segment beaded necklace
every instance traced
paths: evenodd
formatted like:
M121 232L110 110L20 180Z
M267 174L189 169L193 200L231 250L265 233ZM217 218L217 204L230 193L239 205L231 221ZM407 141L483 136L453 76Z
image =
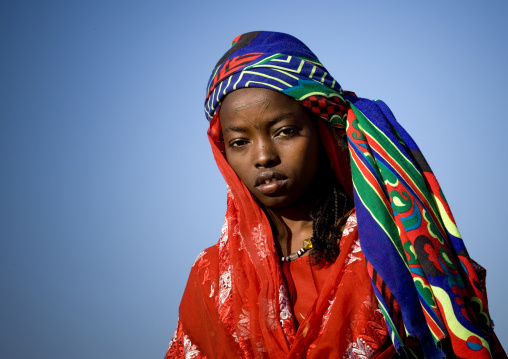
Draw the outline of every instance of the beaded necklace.
M285 257L281 257L281 261L284 262L292 261L300 257L307 251L312 248L312 243L311 241L312 237L308 238L303 241L303 246L301 249L296 252L292 253Z

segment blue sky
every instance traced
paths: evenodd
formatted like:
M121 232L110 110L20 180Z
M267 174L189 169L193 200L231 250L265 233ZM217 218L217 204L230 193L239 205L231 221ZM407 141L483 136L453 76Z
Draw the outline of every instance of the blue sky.
M236 36L246 31L267 30L287 32L301 39L311 48L345 89L355 91L359 96L383 99L422 149L443 188L471 256L486 267L490 309L500 341L508 346L508 311L504 302L508 294L505 276L507 237L503 229L505 218L507 162L504 155L508 125L506 113L508 48L508 3L499 1L455 1L437 2L323 0L318 3L299 1L111 1L5 1L0 2L0 294L0 357L5 358L162 358L175 327L178 307L190 268L198 252L218 241L226 204L225 185L213 161L206 136L207 122L202 111L206 84L212 68Z

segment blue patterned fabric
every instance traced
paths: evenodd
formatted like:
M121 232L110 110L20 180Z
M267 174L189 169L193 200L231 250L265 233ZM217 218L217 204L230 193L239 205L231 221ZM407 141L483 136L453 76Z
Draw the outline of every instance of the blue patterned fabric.
M221 103L227 94L239 88L259 87L278 91L293 98L318 116L332 125L347 139L350 167L347 172L352 179L360 242L367 261L367 268L394 344L399 352L405 350L411 341L419 342L427 358L442 357L443 338L447 341L457 356L465 358L491 358L492 325L487 308L486 293L481 285L482 269L469 258L447 203L436 179L416 144L396 120L387 105L380 101L371 101L343 91L341 87L317 58L301 41L287 34L272 32L254 32L235 37L232 47L216 65L208 83L205 105L205 113L209 121L217 114Z

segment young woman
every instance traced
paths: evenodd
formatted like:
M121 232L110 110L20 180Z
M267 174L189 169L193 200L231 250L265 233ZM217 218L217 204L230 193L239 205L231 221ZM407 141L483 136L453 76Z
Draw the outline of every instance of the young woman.
M232 47L217 64L209 81L205 112L210 121L209 138L216 161L228 185L227 211L219 242L201 253L194 263L180 307L180 319L166 356L170 358L388 358L395 357L440 358L446 355L467 358L506 357L494 334L487 307L484 269L469 258L439 185L420 151L383 102L365 100L343 91L312 52L300 41L285 33L253 32L236 37Z

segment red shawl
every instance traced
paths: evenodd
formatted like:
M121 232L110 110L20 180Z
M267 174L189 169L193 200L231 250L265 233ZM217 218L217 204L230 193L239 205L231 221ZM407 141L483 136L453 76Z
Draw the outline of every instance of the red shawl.
M262 346L256 349L246 339L249 335L249 314L246 308L242 308L242 314L238 323L234 323L234 301L230 299L234 292L231 269L220 273L220 262L228 249L228 224L232 218L227 218L219 243L203 251L198 257L192 268L180 309L180 316L177 330L171 342L166 358L236 358L240 357L301 358L340 358L344 357L391 358L395 352L394 347L387 342L387 330L365 267L365 260L359 244L355 212L349 218L340 243L341 252L336 262L331 266L327 280L306 319L302 321L297 333L289 333L282 345ZM264 324L274 327L278 317L281 327L291 327L293 319L291 310L287 306L288 300L286 291L282 290L279 294L279 307L281 311L264 320ZM270 328L264 328L268 333Z
M395 351L387 340L387 329L376 299L366 268L365 259L359 245L355 211L349 218L340 243L340 255L330 269L330 273L309 314L296 331L292 311L268 219L229 165L220 150L220 125L217 115L211 122L209 136L215 158L222 173L228 184L228 197L226 217L219 242L201 253L194 263L181 304L178 326L165 358L296 358L353 357L360 354L368 358L391 357ZM329 126L320 126L321 136L327 150L336 153L341 150L335 143ZM331 157L336 169L341 168L336 158Z

